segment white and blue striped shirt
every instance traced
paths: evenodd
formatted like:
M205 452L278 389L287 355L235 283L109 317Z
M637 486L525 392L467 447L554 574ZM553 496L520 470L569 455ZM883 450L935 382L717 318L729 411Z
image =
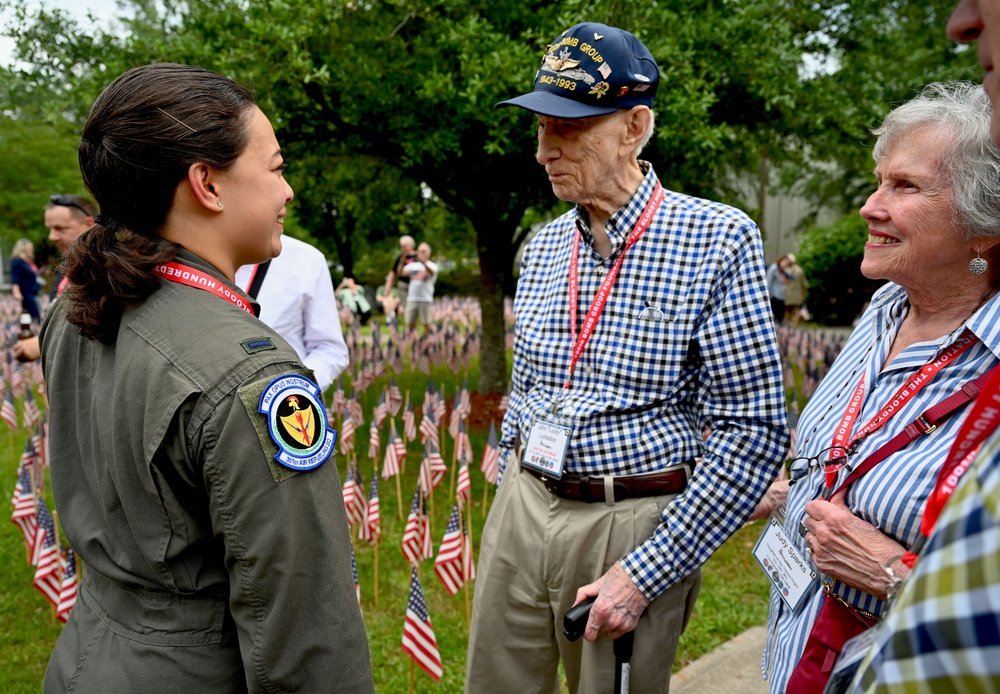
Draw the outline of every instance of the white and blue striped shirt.
M646 177L635 194L605 225L613 250L606 260L594 250L586 212L577 206L544 228L526 248L515 304L515 344L510 405L503 422L502 465L518 437L527 438L533 420L565 395L564 407L574 427L566 459L566 471L573 474L625 476L654 472L701 458L685 492L668 506L654 535L624 558L624 566L643 593L652 599L697 569L744 522L779 469L788 444L780 362L765 283L760 232L746 215L732 207L668 191L647 232L628 250L601 317L575 369L570 391L563 390L572 352L569 321L569 265L576 232L580 228L578 323L582 321L609 268L616 260L658 183L651 166L643 162ZM706 426L712 431L706 442L703 431Z
M857 327L802 414L798 428L800 444L796 456L814 456L831 445L850 398L864 374L867 388L857 421L861 426L871 420L916 372L954 342L967 327L979 340L917 393L904 408L862 442L850 460L851 465L860 464L917 417L996 364L1000 353L1000 295L991 299L956 331L936 341L913 344L883 367L909 303L904 288L890 283L877 291ZM964 408L926 435L888 457L849 487L845 503L854 514L909 549L917 539L924 505L968 408ZM769 623L769 637L761 668L773 694L782 693L801 654L822 603L822 588L817 580L812 596L793 614L772 588ZM806 503L821 496L824 486L823 474L819 468L790 487L785 516L786 533L805 558L805 541L795 530L803 518ZM883 601L835 581L834 589L857 607L879 615ZM850 474L846 467L839 472L838 485Z

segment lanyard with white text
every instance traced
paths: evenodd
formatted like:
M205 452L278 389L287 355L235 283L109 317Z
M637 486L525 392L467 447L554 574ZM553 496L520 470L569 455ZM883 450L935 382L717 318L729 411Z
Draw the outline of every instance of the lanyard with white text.
M253 308L236 293L219 280L192 267L176 262L170 262L153 267L152 273L166 280L207 291L224 299L251 314L256 316Z
M891 397L886 405L866 424L855 435L851 435L865 391L865 376L863 375L853 395L849 401L840 425L834 430L833 445L849 450L862 440L883 426L909 402L921 389L932 381L939 371L955 360L963 353L974 345L978 338L966 329L953 344L946 349L938 358L922 367ZM825 468L827 489L831 489L842 465L829 465Z
M955 490L960 479L970 466L982 442L992 434L1000 423L1000 368L994 368L993 373L975 401L971 411L961 425L944 464L939 472L935 486L927 500L921 521L921 536L913 549L904 555L903 560L911 569L925 540L931 533L945 504Z
M569 272L569 298L570 330L571 340L574 344L571 361L563 388L568 389L575 366L592 334L606 303L627 250L636 243L648 227L665 195L662 185L658 182L647 205L629 236L625 245L600 287L590 307L579 335L576 334L579 271L578 262L580 239L580 233L578 229L573 243Z

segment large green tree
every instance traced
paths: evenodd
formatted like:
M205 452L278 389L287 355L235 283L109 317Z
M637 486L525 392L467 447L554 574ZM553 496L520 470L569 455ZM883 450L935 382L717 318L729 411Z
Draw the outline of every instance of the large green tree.
M547 43L561 30L580 20L593 20L629 28L648 44L661 66L661 86L657 98L658 134L646 154L668 187L737 204L760 216L759 204L739 186L770 166L782 167L802 188L807 180L823 182L808 189L818 200L851 199L864 185L865 134L891 104L928 79L969 74L970 56L943 38L945 0L920 4L855 0L790 3L779 0L662 0L654 5L613 0L598 5L580 0L511 3L506 0L186 0L125 0L134 17L124 37L114 31L81 33L56 14L22 15L12 31L31 69L10 77L21 107L48 118L79 119L96 90L128 65L155 60L176 60L210 67L256 86L264 109L276 122L282 143L315 173L299 184L300 216L315 236L329 235L342 253L389 248L393 227L414 230L405 217L426 209L427 200L440 201L461 224L436 214L426 230L463 238L471 228L479 260L484 329L480 391L498 392L504 385L502 298L513 290L513 258L530 231L529 223L566 208L555 200L534 155L533 117L517 109L493 110L495 102L528 89ZM810 75L804 54L825 67Z

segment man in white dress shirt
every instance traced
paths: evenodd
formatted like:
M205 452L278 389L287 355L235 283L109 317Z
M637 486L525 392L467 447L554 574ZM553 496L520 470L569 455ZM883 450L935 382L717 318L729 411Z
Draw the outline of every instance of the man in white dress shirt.
M314 371L317 383L324 392L349 364L349 354L343 336L334 296L334 290L325 256L320 250L300 240L283 235L281 254L266 263L241 267L236 274L236 284L261 304L260 319L280 334L296 351L305 365Z

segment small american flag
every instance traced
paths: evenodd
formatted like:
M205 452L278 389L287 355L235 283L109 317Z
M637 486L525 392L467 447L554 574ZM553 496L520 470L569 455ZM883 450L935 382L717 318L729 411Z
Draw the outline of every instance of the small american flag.
M3 402L0 406L0 416L8 425L13 430L18 430L18 418L13 396L13 392L9 384L5 389L5 393Z
M75 554L71 548L66 552L65 565L57 605L57 618L64 623L68 620L69 615L75 603L77 595L78 579Z
M447 472L447 466L441 455L436 445L432 443L424 447L429 450L428 458L430 462L430 466L432 478L432 483L435 489L439 485L444 478Z
M346 401L342 378L338 376L337 386L333 394L330 410L334 413L339 416L343 414L344 408Z
M428 448L425 444L424 450L424 454L418 476L418 482L422 491L428 495L434 488L432 471L428 453Z
M388 409L390 414L394 417L397 415L403 403L403 399L402 394L394 378L391 377L388 389Z
M365 519L365 496L360 474L356 465L352 462L349 466L346 479L343 488L343 498L350 528Z
M47 597L53 605L58 606L61 587L60 564L60 552L55 539L55 528L53 519L44 501L39 498L38 503L38 535L42 538L34 543L38 549L34 582L35 587Z
M455 439L456 448L459 452L461 458L463 455L466 460L471 460L474 458L470 440L467 432L464 417L459 422L458 434Z
M401 465L405 460L407 450L406 445L400 437L393 430L393 435L390 443L396 450L396 456L397 460Z
M471 482L468 467L464 453L460 457L460 464L457 478L456 489L456 497L466 503L470 502L471 494Z
M434 565L435 572L447 590L450 595L455 595L464 583L463 574L463 548L462 535L459 518L459 509L456 502L453 507Z
M398 449L394 444L393 437L398 437L394 432L390 432L390 439L387 443L383 464L382 473L383 479L389 479L400 473L400 461L398 455Z
M460 407L464 417L468 417L471 413L471 397L469 392L467 375L464 375L461 390L459 395Z
M452 407L452 408L448 430L449 435L454 439L458 434L458 426L459 422L464 416L464 415L461 405L461 397L460 392L456 392Z
M366 529L365 537L362 539L366 539L373 544L377 544L380 538L380 509L379 490L377 476L373 475L369 493L366 518L364 525Z
M387 360L391 369L396 373L400 373L404 369L402 354L398 346L394 344L388 349L388 356Z
M349 413L344 416L341 428L339 441L340 445L339 448L341 453L345 453L354 450L354 442L355 424L353 419Z
M439 681L443 672L442 663L433 628L415 566L411 570L411 585L402 638L402 649L412 657L416 663L430 675L434 680Z
M23 418L24 428L30 430L38 420L40 415L39 408L32 391L30 387L25 390L25 397L23 407Z
M370 427L370 431L368 455L370 459L375 460L378 458L380 451L380 439L379 430L374 420Z
M418 563L423 559L424 536L427 532L426 517L423 513L423 505L422 492L418 482L405 527L401 545L402 553L409 563L414 564Z
M345 408L347 412L349 412L357 427L362 427L364 422L362 406L357 398L356 398L354 393L352 393L352 397L345 403Z
M439 437L435 421L434 413L425 408L419 428L424 442L433 442L437 447L439 444Z
M355 553L352 544L351 549L352 570L354 585L359 608L361 608L361 595L359 577Z
M36 501L31 480L30 467L22 463L19 469L18 477L12 499L13 510L12 520L22 531L28 551L33 553L35 540L37 533Z
M496 427L495 422L491 421L486 448L485 448L481 464L481 469L485 476L488 483L497 484L499 463L499 440Z
M374 410L374 423L376 427L381 427L381 426L389 411L386 402L385 395L384 393L379 396L378 402Z
M446 414L447 407L446 405L442 386L442 392L435 397L434 402L434 420L439 423L442 422Z
M403 416L403 435L407 441L412 441L416 440L416 435L415 416L412 403L408 402L407 403Z

